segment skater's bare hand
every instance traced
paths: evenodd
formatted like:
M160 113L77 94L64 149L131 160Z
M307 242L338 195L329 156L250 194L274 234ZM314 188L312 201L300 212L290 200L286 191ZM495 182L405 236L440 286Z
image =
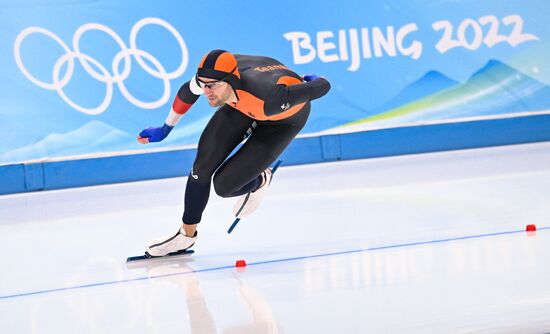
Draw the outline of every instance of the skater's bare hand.
M144 137L142 137L139 135L138 134L137 139L140 144L148 144L149 142L148 138Z

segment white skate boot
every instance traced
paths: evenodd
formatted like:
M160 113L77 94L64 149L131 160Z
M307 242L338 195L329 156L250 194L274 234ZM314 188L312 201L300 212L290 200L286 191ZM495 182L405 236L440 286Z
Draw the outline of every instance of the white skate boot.
M272 172L269 168L262 172L263 182L261 186L256 190L247 194L241 196L234 207L233 210L234 215L238 218L244 218L248 216L258 208L266 194L272 178Z
M185 250L193 246L197 238L197 233L192 237L186 236L184 229L180 228L176 234L161 238L151 241L147 248L146 253L147 254L154 257L163 256L173 253Z

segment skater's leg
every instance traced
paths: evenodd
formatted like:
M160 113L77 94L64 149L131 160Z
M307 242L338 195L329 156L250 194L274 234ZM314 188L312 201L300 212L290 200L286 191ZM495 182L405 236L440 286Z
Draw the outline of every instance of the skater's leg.
M214 176L214 185L217 193L224 197L240 196L234 207L233 212L237 218L244 218L254 212L260 205L267 192L271 180L272 172L268 167L285 149L303 127L309 114L309 103L303 110L289 119L275 122L260 122L249 139L238 152L223 164Z
M150 242L146 252L152 256L161 256L181 250L190 248L196 241L196 231L197 225L200 221L209 197L211 179L214 172L240 142L253 121L238 111L228 106L223 106L217 110L203 132L199 141L197 156L187 181L185 197L185 207L183 217L183 226L174 234Z
M305 124L309 115L310 107L309 103L304 106L303 110L289 118L280 121L272 122L267 121L259 122L255 130L245 144L229 159L218 169L214 177L214 185L217 195L224 197L230 197L239 196L255 190L264 184L265 178L262 174L278 157L284 150L289 145Z
M191 233L187 235L193 235L197 225L200 221L209 197L212 175L241 141L248 128L252 125L253 120L234 109L225 105L218 109L204 130L199 141L197 155L187 181L185 196L185 207L182 219L185 231Z

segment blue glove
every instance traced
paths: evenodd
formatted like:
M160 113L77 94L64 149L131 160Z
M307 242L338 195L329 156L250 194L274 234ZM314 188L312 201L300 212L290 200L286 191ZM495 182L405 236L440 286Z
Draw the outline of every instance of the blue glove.
M148 139L148 142L158 142L163 140L166 138L173 128L173 127L166 124L165 124L161 127L149 127L140 132L139 137Z
M308 74L303 76L304 80L304 81L309 82L314 80L318 78L320 78L316 75L312 74Z

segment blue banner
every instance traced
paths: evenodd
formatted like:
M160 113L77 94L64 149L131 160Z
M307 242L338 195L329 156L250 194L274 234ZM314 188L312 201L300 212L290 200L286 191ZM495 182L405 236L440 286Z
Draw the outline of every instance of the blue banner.
M191 78L201 57L210 50L220 48L239 54L265 55L278 59L299 74L312 73L325 76L333 84L330 94L314 102L310 118L302 133L359 131L381 128L511 116L529 113L547 113L550 108L550 49L549 2L544 0L503 2L495 1L397 1L393 2L255 1L228 2L224 1L144 1L88 2L11 0L0 2L0 68L0 123L3 139L0 143L0 164L40 159L65 158L75 156L194 145L214 110L202 98L196 103L163 143L140 146L134 137L146 126L162 126L179 86Z

